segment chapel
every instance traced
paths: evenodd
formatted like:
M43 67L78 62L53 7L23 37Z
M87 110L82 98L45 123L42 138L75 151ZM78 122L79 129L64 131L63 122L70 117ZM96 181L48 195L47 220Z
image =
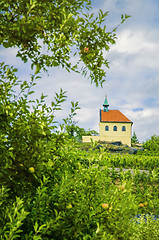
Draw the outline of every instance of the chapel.
M110 110L109 107L108 101L106 95L105 100L103 105L103 109L100 109L99 114L99 135L97 136L83 136L82 139L83 142L90 142L92 138L93 141L99 141L116 142L120 142L129 146L131 146L131 142L132 126L133 122L129 119L122 113L118 110Z

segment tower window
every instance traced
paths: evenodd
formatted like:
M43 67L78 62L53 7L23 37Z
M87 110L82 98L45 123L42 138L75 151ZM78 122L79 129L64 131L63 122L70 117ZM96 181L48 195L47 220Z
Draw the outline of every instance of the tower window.
M105 126L105 131L109 131L109 126Z
M117 126L114 126L113 129L113 131L117 131Z
M126 127L124 126L122 126L122 131L126 131Z

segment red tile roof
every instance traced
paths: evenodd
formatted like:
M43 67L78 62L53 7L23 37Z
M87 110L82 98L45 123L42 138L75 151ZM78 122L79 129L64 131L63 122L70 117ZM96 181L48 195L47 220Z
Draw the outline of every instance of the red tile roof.
M132 121L130 120L123 114L118 110L110 110L107 112L102 111L104 110L100 110L100 121L103 122L128 122L132 123Z

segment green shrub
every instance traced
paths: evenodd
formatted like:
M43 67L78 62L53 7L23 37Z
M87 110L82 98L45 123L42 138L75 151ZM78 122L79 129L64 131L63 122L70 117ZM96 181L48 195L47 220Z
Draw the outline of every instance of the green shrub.
M158 154L159 150L159 136L155 135L152 136L152 137L143 144L143 148L147 150L147 152L148 150L150 154L154 153Z
M159 219L155 221L153 215L148 216L148 214L145 219L145 215L144 215L140 217L140 218L133 222L132 229L133 227L133 233L131 237L130 236L130 240L148 240L152 239L153 240L157 240L159 237Z

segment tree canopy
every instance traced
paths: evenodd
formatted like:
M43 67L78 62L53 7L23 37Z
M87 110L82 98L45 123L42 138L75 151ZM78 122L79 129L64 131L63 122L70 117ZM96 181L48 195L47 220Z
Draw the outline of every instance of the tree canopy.
M109 68L108 60L104 58L104 52L109 50L111 44L115 44L116 34L115 35L116 28L112 29L112 31L107 31L106 26L102 25L109 12L104 13L100 9L98 16L94 16L94 14L90 13L91 5L91 1L87 0L37 0L0 0L0 23L1 27L0 32L0 43L4 48L17 47L17 56L21 58L23 62L27 62L30 58L33 69L36 65L36 72L38 72L42 69L47 70L48 67L54 67L61 66L65 68L69 71L71 70L79 72L90 77L91 81L101 85L105 79L106 74L105 67ZM123 23L128 16L121 15L121 23ZM74 61L70 61L72 56L74 56Z

